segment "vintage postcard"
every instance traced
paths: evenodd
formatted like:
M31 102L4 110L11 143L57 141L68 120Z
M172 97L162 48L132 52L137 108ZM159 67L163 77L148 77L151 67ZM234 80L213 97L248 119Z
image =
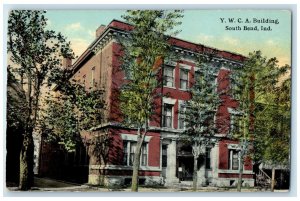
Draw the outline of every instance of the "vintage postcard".
M292 29L292 11L271 9L193 10L12 10L8 12L7 45L7 99L6 168L5 175L6 187L10 191L127 192L288 192L290 187L291 91Z

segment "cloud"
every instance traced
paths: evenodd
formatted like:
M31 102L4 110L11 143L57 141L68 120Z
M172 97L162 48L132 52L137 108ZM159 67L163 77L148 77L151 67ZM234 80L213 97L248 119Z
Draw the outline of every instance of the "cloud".
M214 40L214 36L211 35L201 34L197 36L196 37L196 42L203 43L209 43L213 41Z
M222 39L223 42L225 46L230 45L231 46L235 46L241 43L240 42L238 39L227 36L224 36Z
M66 30L78 30L82 29L82 27L80 23L81 22L78 22L70 24L65 27Z
M198 42L202 44L217 48L217 49L238 53L247 56L248 56L249 52L255 51L257 50L261 50L264 56L268 58L276 57L277 58L279 62L277 63L281 66L287 64L291 64L291 60L288 56L284 56L286 55L285 48L279 46L278 42L277 42L276 38L267 40L261 43L254 41L241 41L240 39L230 36L227 35L219 37L215 37L211 35L210 35L201 34L196 37L195 38L195 42Z
M88 35L93 38L95 38L95 31L89 30L88 31Z

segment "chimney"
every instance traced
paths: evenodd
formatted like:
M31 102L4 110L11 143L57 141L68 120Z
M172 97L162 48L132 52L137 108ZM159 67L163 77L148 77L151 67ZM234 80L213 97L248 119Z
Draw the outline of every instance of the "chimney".
M102 34L106 27L106 26L102 24L102 25L99 26L96 31L96 38L97 38Z
M62 63L62 67L65 69L70 68L72 65L72 59L70 58L63 58Z

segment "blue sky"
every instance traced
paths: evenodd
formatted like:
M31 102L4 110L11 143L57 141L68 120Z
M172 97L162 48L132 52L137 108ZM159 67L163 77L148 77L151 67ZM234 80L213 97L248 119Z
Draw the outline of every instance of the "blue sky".
M277 57L281 65L287 64L291 64L291 15L289 11L281 10L185 10L182 21L182 25L177 28L181 30L177 37L193 42L203 44L221 49L239 53L245 55L254 50L261 50L266 57ZM107 25L113 19L117 19L122 20L121 15L126 13L124 10L48 10L46 15L49 20L49 28L63 33L71 42L75 53L78 57L95 38L95 30L102 24ZM253 18L260 19L278 19L279 24L245 23L221 23L220 17L226 20L229 18L235 18L236 21L239 18L244 21L248 18L252 22ZM229 25L233 27L240 26L242 29L244 25L255 26L259 28L263 25L267 27L271 25L272 31L229 31L224 28Z

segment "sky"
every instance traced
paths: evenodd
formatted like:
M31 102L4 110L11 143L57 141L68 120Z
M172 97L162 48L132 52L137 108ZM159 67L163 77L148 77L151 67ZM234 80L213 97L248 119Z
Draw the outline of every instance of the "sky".
M199 43L220 49L238 53L246 56L251 52L257 50L261 50L263 54L268 58L275 57L279 60L279 65L291 64L291 13L286 10L184 10L184 16L182 19L182 24L176 28L181 31L176 37L193 42ZM126 13L125 10L48 10L46 16L48 19L48 28L61 33L66 36L71 43L76 56L80 56L81 54L95 38L95 30L102 24L107 25L114 19L122 20L122 15ZM244 30L244 26L253 27L257 26L259 31L254 31ZM261 26L269 27L273 30L267 31L261 30ZM278 20L278 24L268 22L274 20ZM241 30L232 30L237 27L240 27ZM230 22L229 18L233 18L234 22ZM230 30L226 30L226 26L230 27ZM264 23L257 22L264 20ZM257 18L256 22L253 18Z

